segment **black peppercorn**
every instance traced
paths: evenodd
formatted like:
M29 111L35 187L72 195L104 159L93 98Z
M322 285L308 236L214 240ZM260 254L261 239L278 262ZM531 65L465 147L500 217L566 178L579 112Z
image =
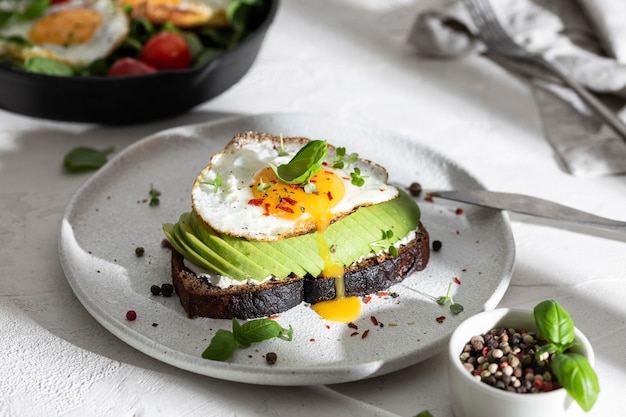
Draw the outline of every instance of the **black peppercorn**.
M151 293L156 296L160 295L161 291L161 287L160 287L157 285L152 285L150 289Z
M432 243L432 247L433 251L437 252L438 251L442 248L442 242L438 240L434 240Z
M420 183L414 182L409 186L409 191L412 197L417 197L421 194L422 190L422 187Z
M141 257L144 256L145 251L143 247L136 247L135 249L135 253L137 257Z
M276 363L277 359L277 354L273 352L270 352L266 354L265 359L266 357L266 361L269 365L273 365Z
M172 284L168 284L166 283L161 286L162 295L165 297L169 297L172 296L174 289Z

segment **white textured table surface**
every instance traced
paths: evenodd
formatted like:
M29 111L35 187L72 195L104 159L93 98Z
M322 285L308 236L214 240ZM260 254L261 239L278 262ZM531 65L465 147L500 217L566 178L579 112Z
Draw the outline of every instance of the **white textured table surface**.
M256 386L220 381L186 372L155 360L126 345L100 326L75 298L60 267L57 245L61 219L68 200L90 174L70 175L62 173L61 162L65 152L78 145L115 146L116 152L145 136L165 128L215 119L229 113L303 112L335 115L339 118L370 123L408 135L459 162L492 190L532 194L608 217L626 220L626 177L575 178L562 172L543 136L534 104L524 84L477 56L456 62L421 60L412 54L404 39L417 12L428 5L425 1L285 0L254 67L240 83L216 99L183 116L150 124L124 127L109 127L38 120L0 111L0 416L102 415L113 416L289 416L298 415L321 416L412 416L427 408L436 417L452 417L447 398L446 368L443 354L405 370L369 380L325 387L286 387ZM625 416L620 404L626 385L626 236L560 225L523 216L510 215L518 253L512 282L500 305L530 307L547 298L556 298L567 308L595 348L602 393L589 416ZM573 406L571 416L585 414Z

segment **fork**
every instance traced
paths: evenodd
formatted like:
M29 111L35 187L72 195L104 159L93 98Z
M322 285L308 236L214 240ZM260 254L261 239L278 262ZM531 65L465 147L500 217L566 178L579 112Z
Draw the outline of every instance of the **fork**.
M566 85L576 92L595 114L618 133L622 140L626 141L626 125L608 108L592 94L578 83L540 55L529 52L518 45L502 27L493 10L488 0L462 0L478 29L480 37L489 50L497 54L516 60L530 62L540 66L554 74Z

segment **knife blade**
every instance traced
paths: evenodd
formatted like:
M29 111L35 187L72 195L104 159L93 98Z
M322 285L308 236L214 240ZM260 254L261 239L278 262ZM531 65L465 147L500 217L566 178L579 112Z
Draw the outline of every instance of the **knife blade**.
M509 211L548 219L618 231L626 232L626 222L609 219L547 200L527 195L480 190L465 190L463 191L439 191L429 192L429 196L466 203L483 207Z

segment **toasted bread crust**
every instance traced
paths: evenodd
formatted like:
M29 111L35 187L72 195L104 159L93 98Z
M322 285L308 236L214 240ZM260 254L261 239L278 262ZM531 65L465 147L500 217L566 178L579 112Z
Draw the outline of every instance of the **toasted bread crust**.
M207 280L201 278L184 266L182 255L172 248L172 278L174 287L182 305L189 317L234 318L245 319L268 316L285 311L303 302L314 303L335 298L335 278L306 278L291 276L285 279L271 281L261 284L246 284L223 289L209 284ZM429 234L420 222L416 238L400 249L397 257L386 256L370 258L346 268L345 279L345 296L361 296L382 291L404 280L408 275L425 268L429 260L430 251Z

